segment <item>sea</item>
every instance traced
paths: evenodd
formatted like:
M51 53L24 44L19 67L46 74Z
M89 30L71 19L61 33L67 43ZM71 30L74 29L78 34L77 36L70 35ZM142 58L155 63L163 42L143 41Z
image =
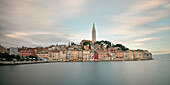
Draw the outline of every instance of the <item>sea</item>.
M166 54L168 55L159 55L153 56L154 60L138 61L119 61L99 62L65 62L45 63L33 64L13 65L6 65L0 66L0 85L170 85L170 54Z

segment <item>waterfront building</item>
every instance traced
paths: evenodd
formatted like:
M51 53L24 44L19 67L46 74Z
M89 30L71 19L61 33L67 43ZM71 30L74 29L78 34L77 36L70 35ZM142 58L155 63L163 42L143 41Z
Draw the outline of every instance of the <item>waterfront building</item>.
M98 60L98 54L95 50L94 53L94 60Z
M101 60L108 60L108 51L107 50L99 49L97 50L96 50L98 54L98 59Z
M143 54L144 59L148 60L146 59L152 59L152 55L148 50L144 50L144 56Z
M137 60L139 60L143 59L143 50L137 49L139 50L133 50L135 51L134 55L135 54Z
M10 49L9 54L12 55L18 55L18 48L10 47Z
M117 50L116 53L116 60L124 60L123 57L124 59L123 51L121 50Z
M60 56L58 49L57 51L54 51L54 59L52 60L58 60Z
M48 52L42 52L40 53L36 53L37 56L41 58L48 59L49 59Z
M90 51L89 57L90 61L93 61L94 59L94 52L95 51L91 50Z
M55 50L52 50L48 51L48 59L51 60L59 60L59 56L60 56L59 52L56 48Z
M112 50L109 51L110 60L114 60L116 57L116 52Z
M74 57L73 59L73 50L66 50L66 59L67 59L71 61L73 61Z
M20 52L20 56L24 57L29 56L35 56L35 52L31 50L27 51L24 51L24 50Z
M77 61L78 61L78 51L74 50L76 51L73 51L73 57L74 59L72 60Z
M78 53L78 58L79 60L83 60L83 50L79 50Z
M133 50L129 50L129 60L131 60L135 59L134 51Z
M83 50L83 61L89 61L90 57L89 59L90 55L90 51L88 50Z
M123 51L123 60L129 60L129 52L127 51Z
M50 50L48 52L48 58L49 60L53 60L54 58L54 51Z
M59 50L59 60L61 61L65 61L66 59L66 50Z

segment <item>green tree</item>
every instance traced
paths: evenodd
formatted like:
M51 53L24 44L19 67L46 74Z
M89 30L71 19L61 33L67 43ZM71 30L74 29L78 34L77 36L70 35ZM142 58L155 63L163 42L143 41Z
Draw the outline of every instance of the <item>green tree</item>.
M101 42L100 41L96 41L94 44L94 45L97 44L101 44Z
M18 61L22 58L18 55L16 55L17 62Z
M85 41L84 43L83 41L83 45L89 45L91 43L89 41Z
M84 48L84 44L82 47L82 50L86 50Z
M124 51L129 49L127 48L121 44L116 44L115 47L119 47Z
M101 46L101 50L103 46L103 45L102 43Z
M71 42L71 45L77 45L73 42Z
M29 56L26 56L26 60L28 61L29 60Z
M89 43L89 49L91 49L91 45Z
M107 45L107 49L111 46Z

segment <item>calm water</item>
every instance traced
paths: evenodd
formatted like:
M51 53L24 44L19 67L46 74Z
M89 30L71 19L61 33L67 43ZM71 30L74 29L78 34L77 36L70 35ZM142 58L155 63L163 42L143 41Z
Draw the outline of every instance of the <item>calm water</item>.
M170 56L168 56L168 58L161 59L156 57L156 60L146 61L134 61L106 62L70 62L50 63L38 64L22 65L4 66L0 66L0 85L170 85Z

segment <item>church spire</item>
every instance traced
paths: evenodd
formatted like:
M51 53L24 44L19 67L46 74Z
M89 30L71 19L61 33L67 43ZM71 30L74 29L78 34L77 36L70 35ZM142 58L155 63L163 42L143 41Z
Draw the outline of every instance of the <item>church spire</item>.
M93 22L92 34L92 43L96 42L96 35L95 24Z
M95 31L95 24L93 22L93 29L91 29Z

